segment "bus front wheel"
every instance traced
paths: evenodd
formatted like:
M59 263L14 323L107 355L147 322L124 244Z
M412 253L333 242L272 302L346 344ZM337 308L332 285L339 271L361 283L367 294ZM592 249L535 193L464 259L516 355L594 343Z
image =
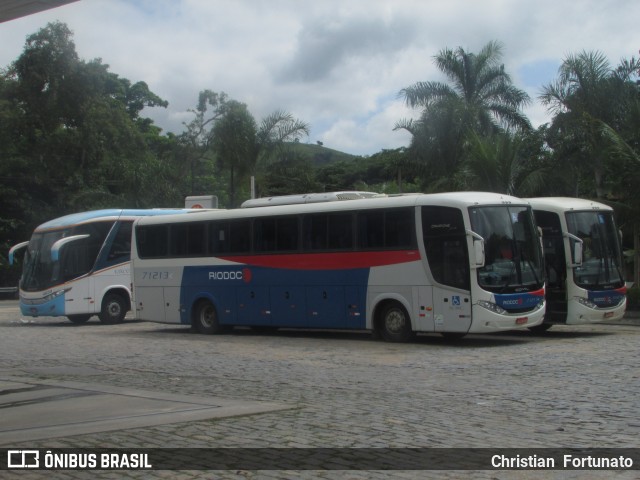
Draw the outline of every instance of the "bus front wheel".
M198 303L195 308L193 321L195 328L199 333L206 334L214 334L220 332L220 326L218 320L217 312L213 304L207 300L203 300Z
M397 302L393 302L384 306L381 312L378 328L381 335L384 340L392 342L405 342L412 338L413 333L409 316L405 308Z
M114 293L105 295L99 315L100 321L105 324L113 324L120 323L123 321L128 309L128 304L122 296Z

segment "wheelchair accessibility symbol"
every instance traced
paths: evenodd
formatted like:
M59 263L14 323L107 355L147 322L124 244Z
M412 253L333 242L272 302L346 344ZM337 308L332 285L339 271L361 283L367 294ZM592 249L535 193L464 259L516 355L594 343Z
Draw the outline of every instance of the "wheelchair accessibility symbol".
M455 306L460 306L461 304L460 296L452 296L452 305Z

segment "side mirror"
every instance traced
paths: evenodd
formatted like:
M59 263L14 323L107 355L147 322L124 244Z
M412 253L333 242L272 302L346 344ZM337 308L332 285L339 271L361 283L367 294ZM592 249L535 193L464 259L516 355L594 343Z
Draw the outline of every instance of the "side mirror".
M573 245L571 250L573 263L572 261L572 266L578 266L582 265L583 259L583 240L579 237L575 235L569 233L565 233L565 236L569 238Z
M8 258L9 265L13 265L15 261L15 253L20 250L28 246L29 242L30 241L26 241L18 244L10 248Z
M54 262L59 260L59 253L62 247L67 244L76 241L87 238L91 235L88 234L82 234L63 238L57 241L52 245L51 250L51 258Z
M475 259L475 265L478 267L483 267L485 264L485 254L484 241L474 239L473 243Z
M485 264L485 242L483 237L476 233L471 230L466 230L466 233L473 238L473 250L475 259L474 263L476 267L483 267Z
M583 261L583 246L582 242L575 242L574 245L573 252L573 256L574 264L579 265L581 265Z

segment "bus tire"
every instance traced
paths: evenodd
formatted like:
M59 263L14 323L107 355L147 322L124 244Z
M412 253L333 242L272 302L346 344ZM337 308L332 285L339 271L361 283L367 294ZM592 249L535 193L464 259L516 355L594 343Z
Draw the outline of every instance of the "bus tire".
M193 325L198 333L205 334L215 334L220 332L221 328L219 324L217 312L215 307L209 300L201 300L196 305L194 309L193 321Z
M380 334L385 341L394 342L405 342L412 338L414 332L412 331L410 318L405 308L399 302L390 302L383 307L379 318L378 327Z
M83 324L87 322L91 317L93 315L89 314L78 314L74 315L68 315L67 317L72 323L77 324Z
M100 321L104 324L115 324L120 323L123 321L128 310L128 302L120 295L116 293L109 293L104 297L99 315Z

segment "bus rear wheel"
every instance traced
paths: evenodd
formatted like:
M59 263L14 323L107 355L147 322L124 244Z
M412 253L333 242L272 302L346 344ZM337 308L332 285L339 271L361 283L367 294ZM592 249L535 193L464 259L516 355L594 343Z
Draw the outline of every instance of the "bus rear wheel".
M212 334L219 333L221 329L218 320L217 312L213 304L206 300L202 300L195 306L193 321L194 326L197 331L202 334Z
M405 342L412 338L413 333L409 316L405 308L397 302L393 302L388 304L382 309L378 326L379 331L382 337L385 341L396 342Z
M103 324L113 324L120 323L123 321L128 309L128 304L122 296L114 293L106 295L103 300L101 310L98 317Z

